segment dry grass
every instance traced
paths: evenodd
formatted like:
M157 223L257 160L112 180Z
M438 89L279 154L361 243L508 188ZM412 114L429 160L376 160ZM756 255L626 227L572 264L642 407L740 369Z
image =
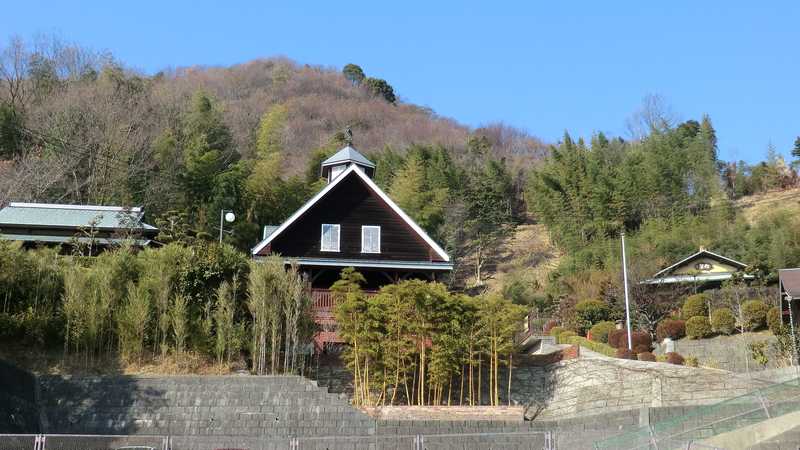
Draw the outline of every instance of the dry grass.
M229 364L219 364L214 360L195 353L186 353L179 359L173 354L163 357L149 355L142 361L126 362L117 357L109 356L89 360L83 355L65 355L61 349L54 349L31 351L29 347L5 343L0 348L0 357L22 368L37 374L86 376L91 375L182 375L186 374L199 375L225 375L243 367L243 362L239 361Z
M496 292L502 289L509 276L514 276L532 285L544 285L550 272L557 267L563 255L550 241L548 232L545 226L541 224L523 224L518 226L513 234L501 244L501 253L498 263L492 267L488 267L486 272L485 287L489 292ZM475 284L474 275L466 279L465 285L471 286ZM467 256L466 264L473 263Z
M741 211L746 220L751 224L755 222L760 218L778 209L785 210L794 213L800 213L800 188L792 188L786 190L772 191L745 197L736 201L735 204Z

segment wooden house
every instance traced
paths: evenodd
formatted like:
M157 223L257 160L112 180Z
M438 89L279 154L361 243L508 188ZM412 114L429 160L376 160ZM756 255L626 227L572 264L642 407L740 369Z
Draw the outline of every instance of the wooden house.
M698 290L719 287L721 283L732 278L737 274L746 280L753 279L752 275L745 273L746 264L709 251L701 247L699 251L661 270L648 279L643 281L643 284L655 285L690 284L694 285Z
M374 292L384 285L411 278L434 281L440 279L451 271L453 266L447 253L384 192L371 180L376 166L355 149L348 146L321 163L321 175L329 182L325 187L280 225L265 227L263 240L251 250L255 259L275 254L281 255L286 264L295 263L311 282L315 319L325 330L316 338L319 348L330 342L338 342L332 313L333 303L329 288L339 279L342 268L353 267L366 277L365 291Z
M88 254L95 254L105 248L127 242L135 246L143 247L153 244L153 240L158 233L158 229L144 222L144 211L139 207L130 207L56 204L11 202L0 210L0 239L21 241L26 248L43 245L59 247L65 251L70 251L76 245L86 247Z

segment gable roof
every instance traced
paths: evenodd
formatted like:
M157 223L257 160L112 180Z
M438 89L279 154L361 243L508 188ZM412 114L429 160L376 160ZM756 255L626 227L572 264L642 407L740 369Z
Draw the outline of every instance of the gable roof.
M0 228L11 225L16 226L77 228L90 226L93 221L96 229L107 229L114 230L128 228L134 228L151 231L157 231L157 228L142 222L144 213L140 207L127 208L112 206L76 205L13 202L0 210Z
M788 295L791 300L794 300L800 298L800 268L792 268L788 269L778 269L779 281L779 286L782 292Z
M656 273L652 278L658 278L666 275L676 268L677 268L694 259L704 256L732 265L740 269L744 269L748 266L743 263L723 256L701 248L699 251L668 267Z
M368 188L374 192L415 232L445 261L450 261L449 255L417 224L393 201L375 184L373 180L364 173L362 169L355 164L351 164L341 175L336 178L301 207L268 236L250 251L254 255L258 253L297 220L336 186L353 173L361 179L366 184Z
M350 162L354 162L371 168L375 168L375 164L368 159L354 148L348 145L321 163L321 167L340 164Z

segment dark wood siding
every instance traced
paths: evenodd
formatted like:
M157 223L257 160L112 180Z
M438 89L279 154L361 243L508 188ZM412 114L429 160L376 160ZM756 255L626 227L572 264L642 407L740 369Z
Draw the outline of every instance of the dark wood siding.
M271 251L289 257L307 257L413 261L431 261L432 254L435 260L440 259L430 246L398 215L354 173L351 173L318 202L271 243ZM361 225L377 225L381 227L381 254L361 253ZM340 225L340 252L320 252L321 227L323 223Z

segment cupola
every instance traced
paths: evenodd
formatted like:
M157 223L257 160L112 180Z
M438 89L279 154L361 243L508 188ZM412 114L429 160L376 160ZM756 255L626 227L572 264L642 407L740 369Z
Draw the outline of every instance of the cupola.
M356 165L368 176L372 178L374 174L375 165L362 154L350 145L348 145L321 163L321 176L325 178L330 182L343 172L351 165Z

